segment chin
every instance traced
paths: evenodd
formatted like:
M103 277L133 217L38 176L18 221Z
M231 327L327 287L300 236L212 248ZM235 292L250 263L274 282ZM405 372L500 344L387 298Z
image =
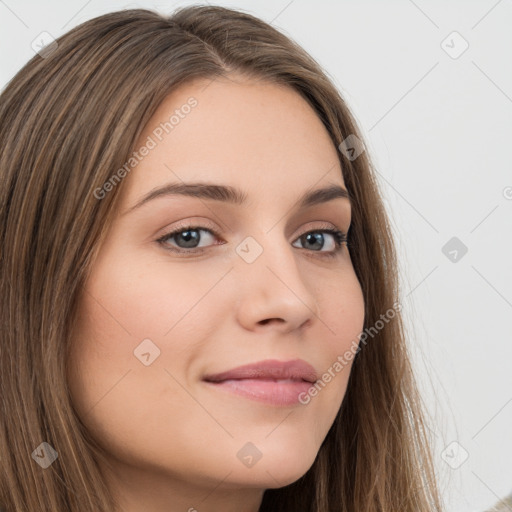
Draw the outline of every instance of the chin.
M267 488L277 488L284 487L293 483L300 479L311 467L314 461L314 458L306 464L291 466L288 464L284 466L278 466L272 470L268 470L274 478L268 482Z
M304 464L303 466L297 467L278 465L274 467L262 467L258 472L250 473L240 471L237 476L231 475L230 480L231 484L238 486L253 488L270 489L275 489L285 487L292 484L301 478L310 468L312 464Z
M264 488L280 488L291 484L298 480L310 469L314 462L317 454L317 450L310 450L300 446L296 447L278 450L263 455L261 459L250 469L238 468L236 476L232 475L236 480L240 479L240 483L244 482L248 486L256 486Z

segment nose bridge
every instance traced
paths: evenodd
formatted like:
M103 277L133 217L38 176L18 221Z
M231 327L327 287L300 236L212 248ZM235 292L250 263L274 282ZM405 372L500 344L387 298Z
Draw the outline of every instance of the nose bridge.
M269 269L280 275L282 279L287 275L291 275L296 274L293 280L297 279L298 275L296 262L293 252L295 250L277 227L266 233L262 230L254 232L243 240L237 248L237 253L245 263L242 267L242 272L249 273L257 282L266 281L269 279L274 280L271 276L275 275Z
M261 321L267 318L280 318L286 321L298 322L302 323L308 318L317 314L316 299L301 274L294 251L296 250L277 227L268 232L258 231L247 237L240 243L236 250L241 260L238 264L237 272L242 284L243 302L245 297L252 305L251 310L257 311Z

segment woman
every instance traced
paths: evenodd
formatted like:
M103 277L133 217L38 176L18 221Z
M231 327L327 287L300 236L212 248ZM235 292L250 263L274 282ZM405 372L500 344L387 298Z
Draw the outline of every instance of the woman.
M2 334L0 380L2 390L0 502L6 510L133 511L424 511L441 510L421 404L411 370L400 313L395 255L389 225L359 131L344 101L318 65L300 47L266 23L247 14L226 8L195 6L181 9L168 18L146 10L128 10L97 17L70 31L22 68L0 96L0 181Z

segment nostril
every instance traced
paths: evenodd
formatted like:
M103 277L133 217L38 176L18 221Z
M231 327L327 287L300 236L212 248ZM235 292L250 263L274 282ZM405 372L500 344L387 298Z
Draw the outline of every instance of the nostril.
M277 322L283 321L282 319L278 318L269 318L271 319L266 319L259 322L261 325L265 325L272 321L279 321Z

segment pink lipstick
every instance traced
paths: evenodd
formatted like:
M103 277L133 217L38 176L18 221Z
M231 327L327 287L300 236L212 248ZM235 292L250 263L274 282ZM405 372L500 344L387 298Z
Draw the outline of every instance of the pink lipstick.
M254 400L277 406L289 406L299 403L299 395L306 392L317 379L316 371L311 365L300 359L285 362L273 359L269 359L235 368L224 372L205 376L203 380L213 387Z

